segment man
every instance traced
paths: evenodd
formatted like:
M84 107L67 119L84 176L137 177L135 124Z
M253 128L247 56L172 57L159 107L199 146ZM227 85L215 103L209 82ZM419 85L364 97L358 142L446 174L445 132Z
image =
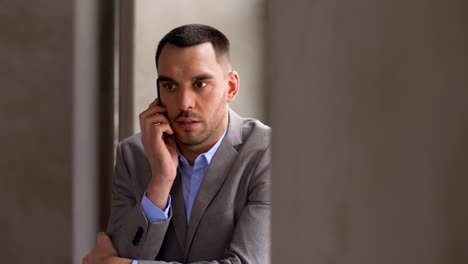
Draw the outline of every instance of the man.
M156 54L159 97L139 116L141 133L127 138L118 145L112 188L112 207L107 234L99 233L97 245L90 254L83 259L83 263L196 263L270 263L270 183L271 179L270 162L270 128L255 120L242 118L230 109L228 104L235 99L239 88L239 74L231 69L228 39L216 29L203 25L185 25L170 31L159 43Z

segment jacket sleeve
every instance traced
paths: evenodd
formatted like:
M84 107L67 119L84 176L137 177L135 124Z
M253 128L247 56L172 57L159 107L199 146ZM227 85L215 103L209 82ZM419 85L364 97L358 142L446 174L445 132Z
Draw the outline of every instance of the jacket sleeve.
M160 250L164 237L172 216L172 212L170 212L167 221L152 223L146 217L141 207L141 196L137 190L135 180L136 175L130 172L128 161L125 154L130 154L132 151L125 151L121 142L117 147L116 158L112 181L112 194L111 211L108 226L106 231L120 255L122 257L133 259L154 259Z

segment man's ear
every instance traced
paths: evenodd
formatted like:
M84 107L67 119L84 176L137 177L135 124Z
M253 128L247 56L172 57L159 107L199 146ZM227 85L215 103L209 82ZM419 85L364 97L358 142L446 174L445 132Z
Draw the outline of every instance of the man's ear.
M231 103L235 98L237 96L240 85L240 79L239 74L235 71L230 71L228 74L227 78L228 80L228 88L227 92L226 103Z

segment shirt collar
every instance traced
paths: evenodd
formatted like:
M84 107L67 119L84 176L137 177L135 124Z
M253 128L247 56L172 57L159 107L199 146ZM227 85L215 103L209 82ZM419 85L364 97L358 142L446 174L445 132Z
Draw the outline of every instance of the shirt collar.
M195 162L197 162L198 159L199 161L200 156L205 158L205 160L207 163L208 166L219 147L225 136L226 135L227 129L226 129L223 134L212 148L206 152L201 154L196 158ZM176 150L180 161L182 162L183 166L189 166L189 164L185 157L182 155L175 140L175 136L173 139L173 140L176 147Z

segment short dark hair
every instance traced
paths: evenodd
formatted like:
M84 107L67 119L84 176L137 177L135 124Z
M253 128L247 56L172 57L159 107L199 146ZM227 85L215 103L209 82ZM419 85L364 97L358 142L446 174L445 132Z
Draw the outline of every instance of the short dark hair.
M222 55L226 55L229 60L229 41L223 33L216 29L210 26L199 24L188 24L176 28L167 33L161 40L158 45L156 52L155 58L156 66L158 66L158 60L162 50L165 45L169 43L178 47L189 47L208 42L212 44L217 58Z

